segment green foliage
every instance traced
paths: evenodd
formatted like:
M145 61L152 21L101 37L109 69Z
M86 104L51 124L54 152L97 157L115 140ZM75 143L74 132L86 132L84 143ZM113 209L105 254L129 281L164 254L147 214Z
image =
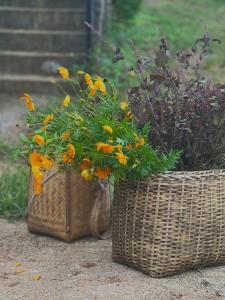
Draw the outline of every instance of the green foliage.
M18 166L13 169L11 167L7 173L5 171L0 177L0 189L1 193L0 200L0 215L19 217L23 217L25 214L25 210L27 201L28 181L28 174L29 172L28 167L22 166Z
M104 83L100 77L94 76L91 78L89 74L82 74L79 81L70 79L74 86L80 85L80 96L76 102L72 101L68 106L62 100L63 105L56 109L48 112L54 116L52 120L46 124L43 131L43 125L46 115L41 112L36 111L28 114L28 122L32 128L33 132L33 138L23 138L25 149L25 153L36 158L31 160L34 176L43 176L39 173L45 168L43 165L39 171L36 164L40 165L40 161L45 155L60 168L65 169L76 169L85 179L89 180L93 178L105 179L111 173L115 180L127 178L143 178L168 169L174 167L179 156L178 152L172 152L167 155L158 155L155 150L146 143L148 136L149 129L146 125L142 130L138 130L135 124L132 120L131 112L127 103L120 104L116 95L113 87L110 82ZM106 176L99 175L99 169L104 173L107 169ZM70 133L68 138L62 138L66 133ZM88 165L85 167L82 166L88 159ZM39 143L37 137L45 142ZM42 158L36 159L38 153Z
M113 3L116 18L123 22L131 21L132 17L133 18L140 8L142 1L143 0L114 0Z
M225 95L224 85L214 84L202 75L200 67L205 58L210 51L211 44L215 43L220 44L220 40L212 38L206 31L203 37L199 38L193 43L193 47L174 54L170 51L166 40L162 39L157 53L153 56L146 59L138 55L134 70L140 79L139 85L130 89L129 96L129 101L131 105L131 109L135 117L136 123L139 128L146 124L151 123L151 130L149 134L149 143L162 152L166 150L178 149L182 150L182 156L177 168L180 170L201 170L219 168L225 168L224 157L225 141L224 137L225 125Z

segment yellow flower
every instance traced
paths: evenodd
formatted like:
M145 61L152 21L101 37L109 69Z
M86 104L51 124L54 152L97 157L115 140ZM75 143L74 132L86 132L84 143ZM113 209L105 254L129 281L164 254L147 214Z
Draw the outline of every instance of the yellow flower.
M82 169L81 176L81 177L88 181L90 181L92 179L93 175L88 169L84 169L83 171Z
M54 115L52 114L48 114L50 115L47 115L43 122L44 125L48 125L48 123L54 119Z
M69 107L67 106L69 105L71 100L70 101L70 96L68 95L64 98L63 103L64 108L65 107Z
M108 142L112 144L113 143L113 139L109 139Z
M122 153L122 145L119 144L115 146L118 152L121 153Z
M83 75L85 72L81 70L80 70L78 71L77 72L78 75Z
M68 80L69 78L69 73L68 69L64 68L66 67L61 67L57 69L59 70L58 71L61 76L64 80Z
M125 165L127 164L128 157L123 154L119 152L116 153L116 158L119 162L120 164Z
M104 169L99 167L97 169L96 167L95 176L99 177L99 179L104 179L109 176L110 172L111 171L109 167L104 168Z
M94 84L94 85L96 89L97 90L99 90L104 96L106 93L106 88L102 78L98 77Z
M35 135L34 138L35 142L40 146L45 144L45 142L43 137L39 135Z
M126 110L129 106L127 101L123 101L120 103L120 107L122 110Z
M111 127L107 125L102 126L103 129L110 134L112 134L113 131Z
M91 162L88 158L84 158L80 166L80 168L82 171L89 168L91 166Z
M145 143L145 141L143 137L142 137L138 139L138 143L136 143L135 147L136 145L136 147L140 147L144 145Z
M61 135L61 139L67 141L65 140L69 140L71 136L70 132L67 131L65 132Z
M114 149L114 148L113 146L102 142L98 142L96 145L96 147L97 151L101 150L102 152L107 153L112 153Z
M24 96L20 97L20 99L25 101L25 104L30 111L33 112L35 110L35 106L34 103L33 103L31 98L29 94L25 93L24 92Z
M89 86L90 91L89 95L92 97L94 97L96 93L96 87L92 84L90 85Z
M84 77L86 82L86 83L89 87L93 85L93 82L91 77L90 74L86 73Z

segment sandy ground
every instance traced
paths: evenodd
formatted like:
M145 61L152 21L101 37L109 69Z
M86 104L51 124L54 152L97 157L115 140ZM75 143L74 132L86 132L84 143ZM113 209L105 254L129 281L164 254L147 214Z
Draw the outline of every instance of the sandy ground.
M70 244L65 243L50 237L35 235L27 232L26 223L22 221L11 223L4 219L0 219L0 300L14 299L61 300L80 299L84 300L99 299L138 299L161 300L208 300L225 299L225 267L208 268L200 271L193 271L167 278L159 279L151 278L146 275L122 265L113 263L111 257L111 240L96 240L92 238L87 238L76 241ZM33 275L41 275L41 279L37 281L33 281ZM26 270L22 273L16 274L16 270ZM22 266L16 267L16 262L20 262Z

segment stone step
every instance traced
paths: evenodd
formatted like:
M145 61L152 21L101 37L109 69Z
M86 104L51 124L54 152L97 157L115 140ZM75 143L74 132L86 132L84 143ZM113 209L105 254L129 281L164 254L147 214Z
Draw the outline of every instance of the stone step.
M84 0L0 0L0 6L16 7L20 6L21 7L41 7L60 8L67 8L65 7L74 8L81 8L86 7L86 1Z
M71 92L71 88L69 84L65 83L66 82L59 77L51 76L43 76L31 74L23 74L25 75L17 74L0 74L0 89L1 93L13 93L19 96L25 92L29 93L48 94L61 94L60 90L58 86L62 87L69 92Z
M73 65L80 64L85 61L86 57L84 53L54 53L26 52L20 51L22 52L16 51L0 51L0 73L5 74L3 73L14 74L30 74L30 73L46 75L51 73L51 75L57 73L58 66L64 66L68 68L72 67Z
M68 9L36 8L10 7L0 7L0 28L4 29L21 29L56 30L71 30L75 31L84 30L85 27L84 22L86 19L86 10L82 8L80 9ZM1 0L0 3L1 6Z
M15 30L9 29L0 29L0 51L3 50L27 51L48 52L54 50L54 52L66 52L71 51L86 52L86 32L78 31L64 31L34 30L27 30L19 29Z

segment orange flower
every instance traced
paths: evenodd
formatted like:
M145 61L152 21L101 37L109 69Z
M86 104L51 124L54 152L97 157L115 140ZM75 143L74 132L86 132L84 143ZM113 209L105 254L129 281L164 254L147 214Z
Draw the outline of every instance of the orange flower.
M65 140L69 140L71 136L70 132L67 131L65 132L61 135L61 139L67 141Z
M64 108L65 107L69 107L67 106L69 105L71 100L69 95L68 95L64 98L63 103Z
M72 163L72 159L68 156L67 152L65 153L63 153L63 159L64 163L68 164Z
M39 135L35 135L34 138L35 141L39 146L44 145L45 142L43 137Z
M61 76L64 80L68 80L69 78L69 73L68 69L64 68L66 67L61 67L57 69L59 70L58 71Z
M112 134L113 131L111 127L107 125L102 126L103 129L110 134Z
M28 109L32 112L35 110L35 106L34 103L33 103L31 98L29 94L25 93L24 92L24 96L20 97L21 100L24 100L26 105Z
M97 151L101 150L102 152L107 153L112 153L114 149L114 148L113 146L102 142L98 142L96 145L96 147Z
M75 156L75 149L73 145L71 144L68 145L68 150L67 151L68 155L70 158L74 158Z
M30 154L30 158L29 156L31 166L42 167L42 157L38 152L34 151Z
M111 171L109 167L104 168L104 169L99 167L97 168L96 169L95 174L98 178L99 176L99 179L104 179L109 176L110 172Z
M52 160L47 156L49 155L43 155L42 158L42 167L45 169L50 169L52 168L54 164L53 160Z
M118 152L118 153L115 154L117 155L116 158L119 162L120 164L125 165L127 164L128 157L123 154Z
M54 119L54 115L52 114L48 114L50 115L47 115L43 122L44 125L48 125L48 123Z
M75 149L73 145L71 144L69 144L67 148L68 148L67 151L68 152L63 153L63 161L67 164L72 163L72 161L75 156Z
M32 166L32 172L34 179L33 187L34 189L35 195L37 195L41 194L42 190L43 190L42 181L44 177L44 174L41 170L40 172L40 168L36 166Z
M126 147L127 150L131 150L133 146L131 145L133 144L127 144Z
M80 169L83 170L87 169L91 166L91 162L88 158L84 158L80 166Z
M34 181L33 186L35 194L36 195L40 195L42 193L43 189L43 185L41 183Z

